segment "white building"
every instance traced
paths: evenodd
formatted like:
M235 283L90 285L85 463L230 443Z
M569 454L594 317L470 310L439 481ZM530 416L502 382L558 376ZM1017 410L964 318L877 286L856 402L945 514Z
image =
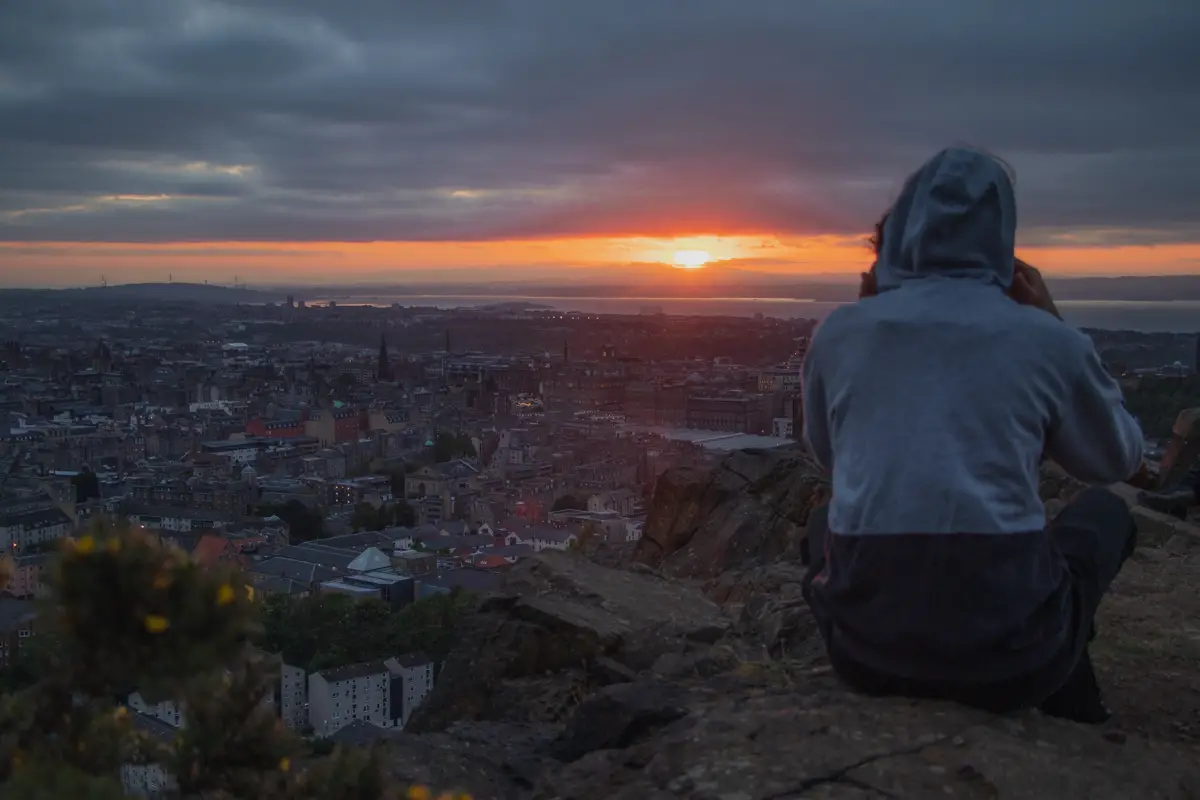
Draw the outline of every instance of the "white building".
M143 715L147 716L176 728L183 728L183 705L171 700L165 700L155 704L148 703L140 693L135 692L128 697L128 704L129 708Z
M791 439L795 438L794 422L793 418L783 417L772 419L772 436L780 438L786 438Z
M381 660L316 672L308 676L309 722L316 737L326 737L355 720L362 720L383 728L395 727L390 716L390 687L392 676Z
M759 390L764 392L785 391L798 388L800 384L801 372L799 367L779 366L766 370L759 374L758 383Z
M434 678L433 663L421 653L389 658L385 663L393 676L400 680L393 683L393 692L399 690L401 705L398 716L399 727L404 728L413 712L432 690Z
M533 525L517 531L510 532L506 535L504 543L509 546L520 544L528 545L538 552L548 549L565 551L571 548L578 539L574 532L537 525Z
M227 522L219 513L178 509L168 511L148 512L129 514L128 519L134 524L152 530L159 530L174 533L187 533L193 530L207 531L227 528Z
M172 775L161 763L137 763L131 762L121 765L120 776L125 794L134 797L154 798L161 797L177 788L177 783ZM153 717L140 713L132 716L133 725L136 730L143 732L162 742L169 742L175 737L175 728Z
M301 731L308 723L308 680L305 671L301 668L280 662L280 693L277 705L282 723L290 730Z
M416 708L433 687L433 668L428 659L419 654L353 665L314 673L308 677L309 723L317 737L327 737L354 721L363 721L384 729L402 728Z
M61 509L47 502L38 507L18 511L0 517L0 546L4 553L12 554L22 552L28 547L56 540L70 535L73 525L71 518Z
M594 512L613 512L623 516L633 516L637 502L637 494L628 488L623 488L613 491L602 492L591 496L587 502L588 510Z

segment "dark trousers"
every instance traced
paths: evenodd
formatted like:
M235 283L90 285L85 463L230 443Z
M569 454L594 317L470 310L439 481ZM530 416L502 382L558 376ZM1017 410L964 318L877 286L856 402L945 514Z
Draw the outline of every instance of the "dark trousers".
M917 680L888 675L841 657L832 646L832 622L812 600L812 579L825 568L825 540L828 535L827 507L816 508L810 516L802 558L809 567L803 587L804 595L816 617L834 668L841 678L863 693L945 699L999 713L1035 706L1052 715L1083 722L1101 722L1109 716L1103 706L1088 651L1088 643L1096 636L1094 619L1099 603L1136 545L1136 526L1124 501L1106 489L1094 488L1081 492L1051 524L1047 533L1065 562L1070 576L1071 619L1067 621L1068 641L1055 661L1036 673L989 683Z

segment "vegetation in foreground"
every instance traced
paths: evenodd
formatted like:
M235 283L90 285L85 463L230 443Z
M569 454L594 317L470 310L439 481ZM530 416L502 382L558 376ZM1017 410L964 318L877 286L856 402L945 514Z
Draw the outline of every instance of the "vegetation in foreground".
M8 800L116 800L125 797L119 774L124 764L160 764L176 778L179 786L166 797L212 800L381 800L428 793L423 788L389 786L385 780L380 750L335 750L325 758L312 758L303 740L284 728L269 705L274 667L251 643L261 632L259 601L237 569L203 569L143 531L100 523L87 536L65 541L53 563L49 597L40 610L36 637L51 636L55 646L41 649L40 673L31 684L0 696L0 795ZM183 702L186 725L169 741L157 740L135 726L135 713L122 704L134 690L151 702L169 698Z

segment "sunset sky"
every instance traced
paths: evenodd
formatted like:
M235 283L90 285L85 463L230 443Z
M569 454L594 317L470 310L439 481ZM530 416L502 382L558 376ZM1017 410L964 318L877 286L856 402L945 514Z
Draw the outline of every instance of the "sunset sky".
M1200 273L1200 49L1200 4L1167 0L1018 3L866 0L578 0L335 0L17 0L0 4L0 285L66 285L167 280L277 284L346 281L579 279L586 276L638 277L685 249L707 252L711 265L797 276L860 271L869 260L862 239L910 171L943 145L971 142L1003 156L1016 169L1022 255L1058 275Z

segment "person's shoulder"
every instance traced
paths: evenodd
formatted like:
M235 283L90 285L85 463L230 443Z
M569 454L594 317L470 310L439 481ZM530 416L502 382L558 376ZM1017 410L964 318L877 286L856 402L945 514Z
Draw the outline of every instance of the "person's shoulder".
M1013 303L1010 311L1015 329L1021 332L1025 344L1039 352L1051 357L1076 360L1085 356L1093 349L1093 343L1090 337L1071 324L1040 309Z
M818 323L813 339L814 346L820 341L833 339L846 330L857 326L862 321L864 305L872 302L875 298L867 298L839 306L831 311L825 318Z
M843 356L848 336L858 325L857 321L861 315L859 305L866 301L860 300L857 302L839 306L819 321L813 333L805 358L804 373L809 374L819 370L818 364L824 364L826 369L837 363Z

